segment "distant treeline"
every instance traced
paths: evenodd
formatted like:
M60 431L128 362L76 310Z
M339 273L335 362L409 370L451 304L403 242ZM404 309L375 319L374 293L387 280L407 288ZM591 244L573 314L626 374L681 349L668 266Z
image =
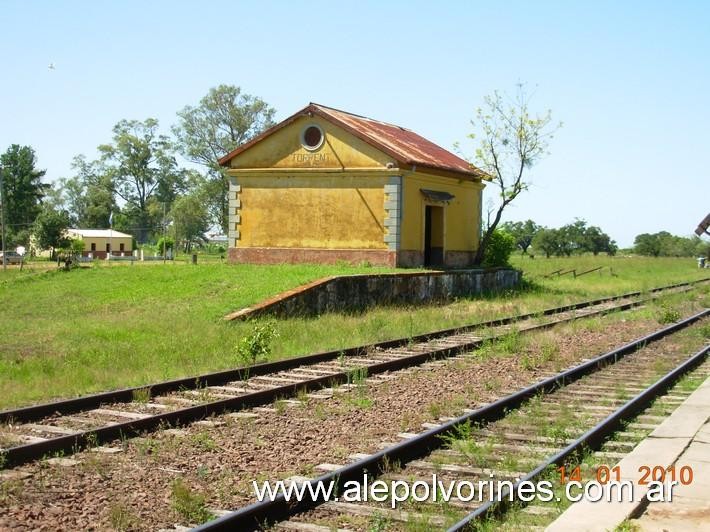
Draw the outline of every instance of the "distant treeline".
M530 219L523 222L507 222L501 225L501 229L512 235L516 242L516 246L524 254L543 254L548 257L553 256L567 256L589 252L595 255L602 253L613 255L617 252L618 246L600 227L588 225L586 221L577 218L573 223L565 225L559 228L550 228L539 225Z
M677 257L702 256L707 256L710 249L710 244L696 236L688 237L675 236L666 231L650 234L646 233L635 236L634 245L634 252L638 254L650 256Z
M573 222L558 228L550 228L539 225L531 220L520 222L506 222L500 226L501 230L511 235L522 254L553 256L568 256L585 253L615 255L619 249L615 241L599 227L590 225L585 220L577 219ZM710 244L695 236L689 237L675 236L666 231L651 234L644 233L636 236L633 248L627 251L641 255L652 256L686 257L707 255L710 251Z

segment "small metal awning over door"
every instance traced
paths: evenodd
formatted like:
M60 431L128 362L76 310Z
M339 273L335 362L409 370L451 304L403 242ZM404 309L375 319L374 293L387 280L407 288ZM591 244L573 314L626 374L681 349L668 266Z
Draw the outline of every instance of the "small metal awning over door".
M425 198L426 199L433 202L447 203L456 197L448 192L441 191L437 191L428 189L420 189L420 191Z

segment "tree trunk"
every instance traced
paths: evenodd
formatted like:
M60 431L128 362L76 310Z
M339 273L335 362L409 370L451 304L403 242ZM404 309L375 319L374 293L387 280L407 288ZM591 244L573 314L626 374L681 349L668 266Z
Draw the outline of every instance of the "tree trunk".
M486 246L487 246L492 234L495 230L501 219L502 213L508 202L504 202L499 208L493 222L489 225L484 234L483 237L479 243L479 246L474 257L474 265L480 265L483 261Z

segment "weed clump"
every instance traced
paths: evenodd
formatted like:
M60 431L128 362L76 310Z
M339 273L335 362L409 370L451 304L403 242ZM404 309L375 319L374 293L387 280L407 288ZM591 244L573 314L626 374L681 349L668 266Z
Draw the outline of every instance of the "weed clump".
M672 307L666 305L662 305L658 312L657 321L661 324L669 324L677 322L681 319L681 315L679 311Z
M192 492L182 479L178 479L173 482L171 497L173 509L183 518L189 523L204 523L214 518L214 516L207 507L204 495Z
M349 394L348 400L353 406L364 409L370 408L373 404L373 400L367 396L368 392L368 386L366 381L368 374L367 366L351 368L347 372L347 384L354 385L354 394Z
M138 520L124 504L115 504L110 507L109 518L110 522L113 529L120 532L137 529L138 525Z
M251 334L242 338L236 345L236 350L238 359L242 364L250 366L255 364L268 358L272 351L271 344L279 335L274 322L269 321L255 324Z
M139 403L144 404L148 403L151 398L151 391L150 387L144 387L146 388L141 388L133 390L132 397L133 401Z

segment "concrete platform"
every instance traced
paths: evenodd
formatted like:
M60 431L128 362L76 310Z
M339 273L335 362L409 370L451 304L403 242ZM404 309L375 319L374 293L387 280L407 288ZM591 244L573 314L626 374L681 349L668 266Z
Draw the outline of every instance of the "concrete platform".
M572 505L545 530L552 532L573 531L595 531L602 532L614 529L628 518L639 530L675 532L680 531L710 531L710 377L700 387L683 402L680 406L628 455L616 464L620 467L622 480L631 480L634 485L634 501L612 502L583 500ZM647 502L648 487L637 484L642 475L639 471L640 466L662 466L666 468L675 465L677 471L685 465L693 469L693 481L687 485L678 485L673 488L671 502Z

